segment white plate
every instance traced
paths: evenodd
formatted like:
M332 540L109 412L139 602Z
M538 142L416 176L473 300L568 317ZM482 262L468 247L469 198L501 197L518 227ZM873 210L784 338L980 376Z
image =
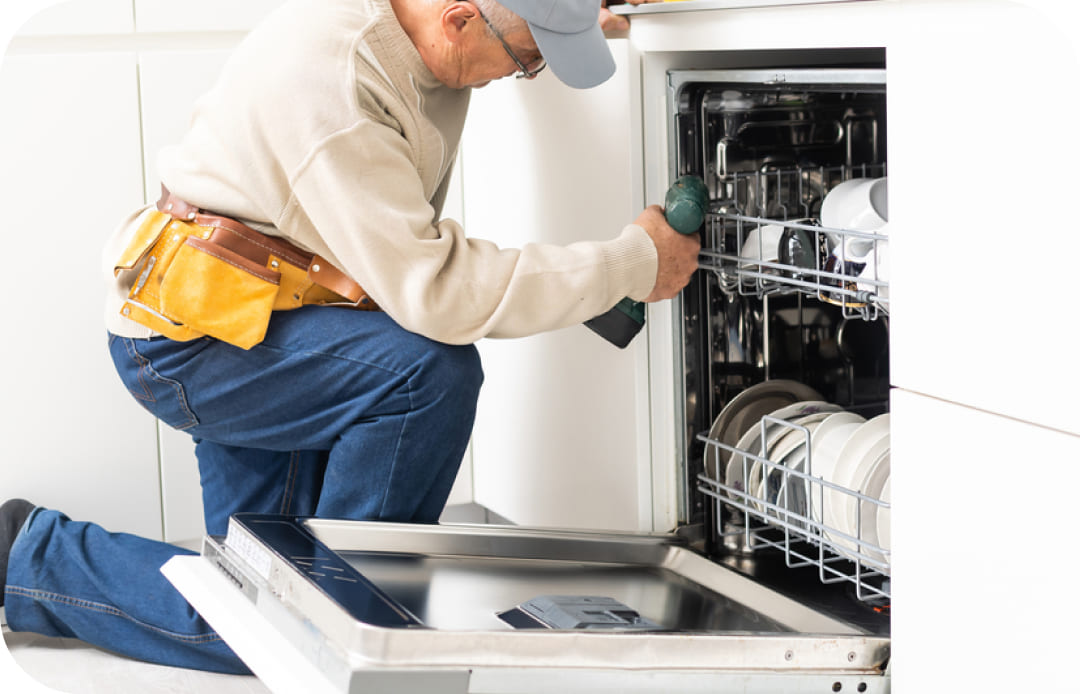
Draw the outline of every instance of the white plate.
M807 474L814 478L831 481L839 453L851 434L865 422L865 418L855 413L845 411L832 414L820 423L812 436L811 453ZM823 523L822 506L823 485L815 483L810 489L811 517L818 523Z
M889 447L889 414L885 413L863 423L849 436L847 441L840 450L830 482L848 489L853 489L855 483L855 473L868 455L873 455L871 462ZM825 524L839 532L855 537L855 529L847 520L848 516L847 507L856 504L856 497L831 488L825 488L824 492L825 502L824 506ZM833 533L829 535L835 544L854 550L856 545L851 541Z
M885 556L875 548L879 546L878 524L877 519L880 506L872 502L851 497L848 506L848 522L853 534L859 537L868 543L861 548L862 553L878 561L884 561ZM858 482L856 489L865 496L875 500L880 500L883 488L890 476L891 450L887 449L874 459L866 458L855 475Z
M891 552L891 475L886 479L881 492L880 500L886 503L890 504L890 507L879 507L877 511L877 531L878 545L887 552ZM886 563L890 563L888 554L885 558Z
M806 447L806 434L800 430L777 425L770 430L774 437L768 443L768 450L765 457L772 462L787 467L791 462L804 460L805 456L799 456L798 452ZM776 504L780 489L787 475L775 467L765 465L755 460L751 470L751 480L763 479L760 493L754 495L760 500ZM811 436L823 420L834 412L816 412L787 420L794 425L805 427L809 431ZM762 503L756 503L757 506L763 513L766 509Z
M754 480L754 476L749 472L752 466L757 465L758 473L757 477L759 481L761 464L743 455L734 454L728 459L724 479L726 485L740 491L754 491L747 486L747 479ZM820 400L810 400L791 404L768 413L772 418L787 419L823 412L833 413L843 408ZM761 416L745 432L736 444L736 448L761 456ZM767 434L778 424L766 426Z
M806 479L797 475L787 474L774 469L766 478L767 487L765 493L767 500L792 514L786 518L792 524L806 531L809 527L804 520L809 514L809 503L810 485ZM803 473L807 457L807 446L806 437L801 431L795 430L789 435L794 444L786 446L769 456L785 469ZM820 413L808 416L814 420L796 422L808 429L811 441L816 430L822 425L823 421L836 413Z
M789 404L805 401L818 401L823 397L810 387L796 381L781 379L775 379L751 386L737 395L728 402L714 421L708 435L711 439L734 447L748 429L752 429L763 415ZM706 475L715 480L726 482L731 453L727 450L715 445L706 445L704 453L704 468Z

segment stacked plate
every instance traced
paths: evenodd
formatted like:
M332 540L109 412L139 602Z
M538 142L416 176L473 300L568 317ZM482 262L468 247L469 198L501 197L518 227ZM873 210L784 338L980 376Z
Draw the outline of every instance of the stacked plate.
M790 426L774 421L763 420L749 429L736 445L737 449L750 452L775 464L770 466L761 460L738 454L732 455L725 472L727 484L736 489L749 490L753 504L762 514L777 518L782 517L805 529L809 492L803 479L786 473L787 469L803 472L807 458L807 443L818 426L830 415L842 411L841 407L819 400L796 402L768 414L770 418L789 422Z
M727 404L716 418L708 434L709 439L733 448L752 429L759 427L761 418L781 408L803 401L820 401L823 397L812 388L796 381L779 379L767 381L748 388L740 393ZM704 457L705 473L712 479L723 482L732 453L722 446L708 445ZM739 486L740 491L744 491L745 487Z
M836 404L825 402L817 392L795 381L768 381L748 389L730 402L716 418L708 438L734 448L734 452L717 445L705 446L705 474L727 488L725 495L747 507L743 510L774 524L791 526L828 541L838 552L888 562L890 516L888 506L890 490L889 414L867 419Z
M887 488L891 474L890 457L890 431L889 414L883 414L866 421L837 425L812 444L812 463L818 468L810 474L844 489L840 489L816 483L811 505L815 520L824 524L826 536L840 549L858 553L879 561L886 561L887 557L879 549L888 551L890 545L888 536L889 510L878 502L888 503ZM884 536L879 530L879 518L885 515ZM862 499L852 492L856 492L866 498Z

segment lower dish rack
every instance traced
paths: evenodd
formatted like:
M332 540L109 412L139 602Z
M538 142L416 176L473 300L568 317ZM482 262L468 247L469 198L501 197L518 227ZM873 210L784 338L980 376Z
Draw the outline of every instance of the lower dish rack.
M766 415L760 423L762 445L758 451L743 450L700 433L697 438L714 451L724 450L732 456L725 472L717 469L715 476L707 472L698 475L698 490L715 502L718 537L739 543L742 550L769 548L781 551L789 568L815 567L823 584L847 582L853 585L857 599L870 602L891 600L891 543L889 539L891 506L887 497L887 465L885 470L886 493L882 494L880 473L874 490L866 493L827 480L814 472L810 431L807 427ZM770 459L761 453L771 450L771 442L790 432L802 439L804 457L794 466Z

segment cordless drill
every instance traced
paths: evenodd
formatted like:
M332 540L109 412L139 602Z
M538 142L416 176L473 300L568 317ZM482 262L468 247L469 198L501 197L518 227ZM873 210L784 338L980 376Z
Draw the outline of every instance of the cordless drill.
M703 224L708 203L708 192L703 180L690 174L678 178L666 192L664 214L669 225L682 234L695 233ZM583 324L619 348L625 348L645 324L645 304L625 297L611 309Z

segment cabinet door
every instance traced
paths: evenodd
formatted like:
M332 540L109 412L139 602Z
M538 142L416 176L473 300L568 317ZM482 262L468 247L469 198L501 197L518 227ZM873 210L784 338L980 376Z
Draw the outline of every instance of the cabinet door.
M1060 126L1060 91L1077 73L1076 43L1044 14L1009 3L981 2L977 10L911 5L898 19L895 40L888 46L889 161L893 383L908 389L1080 434L1075 398L1080 389L1073 304L1077 274L1076 232L1069 210L1078 195L1074 165L1080 158L1080 142Z
M97 521L109 528L161 538L161 524L156 439L153 420L122 387L109 358L103 321L102 245L117 223L143 202L135 56L129 52L53 55L8 55L0 68L0 207L4 212L7 301L5 306L4 399L0 436L6 445L0 483L4 497L21 496L80 518Z
M637 437L638 387L646 340L642 334L623 352L580 325L560 331L517 340L483 340L480 345L486 375L473 440L475 501L518 523L549 526L636 529L651 522L639 513L643 474L648 479L648 453L641 451ZM505 247L519 247L529 242L565 244L580 240L613 238L643 207L634 197L634 170L640 171L640 135L631 127L631 50L625 41L611 41L618 66L616 76L597 89L572 90L547 73L532 81L504 79L474 93L464 144L465 228L471 236L489 239Z
M1075 566L1067 530L1075 523L1077 491L1080 487L1080 437L900 390L893 390L891 424L892 520L894 563L893 644L895 691L949 691L992 692L1069 690L1076 683L1067 666L1074 656L1075 639L1069 635L1080 617L1080 607L1071 594Z
M171 32L248 31L272 10L285 0L230 0L226 3L215 0L187 0L181 3L174 0L134 0L134 7L137 31L151 33Z
M133 28L133 13L131 0L67 0L60 2L45 0L37 3L43 8L33 15L18 31L19 36L72 35L99 34L122 34L131 32Z

